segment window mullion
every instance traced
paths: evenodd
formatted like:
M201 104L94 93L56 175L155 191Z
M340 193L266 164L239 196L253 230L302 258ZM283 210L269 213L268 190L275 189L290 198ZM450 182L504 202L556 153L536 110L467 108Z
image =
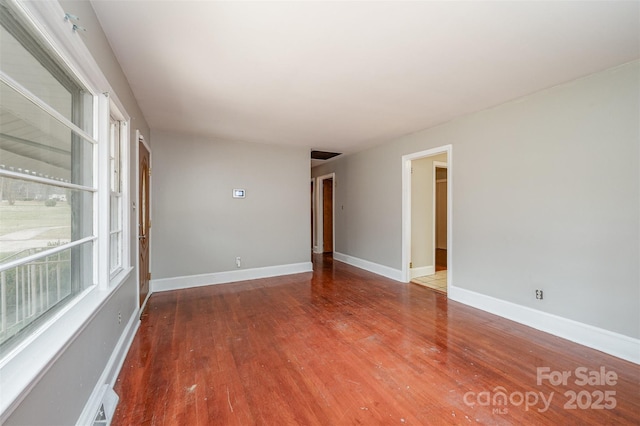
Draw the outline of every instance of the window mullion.
M46 178L42 178L42 177L15 172L3 169L0 169L0 177L4 177L22 180L25 181L34 182L70 189L91 192L95 192L96 188L67 182L63 181Z
M129 207L131 205L130 176L130 167L129 154L131 150L130 139L130 121L123 121L121 131L120 162L121 166L120 173L120 180L121 184L120 191L121 220L120 225L121 232L122 257L121 266L124 268L130 266L130 224L131 215Z
M97 261L98 284L100 288L107 289L110 281L110 267L109 263L110 253L110 193L110 166L109 162L110 154L110 101L107 93L98 96L98 116L100 117L98 125L98 133L97 137L100 142L97 146L98 161L97 168L98 190L96 216L95 222L98 238Z
M13 268L24 265L39 259L76 247L95 240L95 237L86 237L79 240L73 241L69 243L55 247L46 250L11 262L8 262L0 266L0 272L12 269Z
M96 143L92 136L72 122L46 103L44 102L5 73L0 69L0 80L12 89L18 93L62 124L91 143Z

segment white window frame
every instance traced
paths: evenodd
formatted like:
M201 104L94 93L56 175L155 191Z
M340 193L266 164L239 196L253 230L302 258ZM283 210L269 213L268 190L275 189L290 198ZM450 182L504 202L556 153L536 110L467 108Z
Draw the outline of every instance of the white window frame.
M94 98L94 116L93 137L98 143L94 153L94 185L98 189L93 201L94 241L93 285L87 288L73 300L53 315L9 352L0 359L0 386L2 393L0 400L0 424L4 423L14 410L54 363L58 357L80 334L90 321L131 274L130 255L130 178L129 147L130 119L99 67L82 41L80 34L72 30L72 23L64 21L65 12L59 3L54 1L38 2L19 0L8 0L10 7L20 16L26 25L30 26L67 66ZM109 270L110 184L109 169L109 118L112 113L117 114L126 125L126 142L123 146L123 178L122 223L123 237L122 268L112 275Z
M130 176L130 154L131 150L130 143L130 117L124 112L124 108L120 106L117 98L112 97L110 104L109 122L114 119L118 124L119 128L119 159L120 189L117 195L120 199L120 206L118 212L120 219L120 262L116 269L111 270L111 262L109 258L109 286L116 285L121 281L120 275L129 273L132 268L130 257L131 248L130 245L130 231L131 215L129 214L128 207L131 203ZM112 172L110 162L109 165L109 208L108 212L109 220L109 228L111 223L111 208L110 204L112 195L116 195L111 187ZM114 231L109 229L109 245ZM111 132L110 130L109 140L111 144ZM110 246L108 253L110 258L111 253ZM111 158L111 152L107 157Z

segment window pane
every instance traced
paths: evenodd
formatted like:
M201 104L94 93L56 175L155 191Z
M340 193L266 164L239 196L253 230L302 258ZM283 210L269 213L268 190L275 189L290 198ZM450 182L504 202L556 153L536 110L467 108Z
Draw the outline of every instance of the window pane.
M121 178L120 173L121 165L120 160L121 138L121 123L111 117L110 124L110 163L111 185L111 192L121 192Z
M43 257L33 262L0 272L0 344L2 348L2 352L7 350L18 335L26 332L39 319L44 319L59 308L76 295L92 284L91 276L92 262L92 241L52 255Z
M110 271L113 272L121 266L121 238L122 232L111 233L110 240Z
M44 49L39 46L36 40L19 27L11 17L7 10L2 10L3 14L0 29L0 69L21 85L79 127L90 133L92 129L92 110L91 94L81 88L77 82L69 77L69 73L58 63L54 62ZM20 32L21 44L12 33Z
M0 168L15 172L58 180L86 186L93 186L92 161L93 144L87 141L43 111L4 83L0 83Z
M110 231L117 231L121 230L120 203L121 197L116 194L112 194L110 202Z
M0 256L0 265L36 253L40 250L57 246L91 236L93 232L92 214L92 192L74 190L16 179L0 177Z

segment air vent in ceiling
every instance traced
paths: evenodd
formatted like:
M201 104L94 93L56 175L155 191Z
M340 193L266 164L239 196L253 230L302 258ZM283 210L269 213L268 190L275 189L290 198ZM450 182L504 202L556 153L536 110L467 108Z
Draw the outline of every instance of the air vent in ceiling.
M313 150L315 151L311 151L311 157L312 159L321 160L326 160L330 159L339 155L341 155L341 153L328 152L324 151L317 151Z

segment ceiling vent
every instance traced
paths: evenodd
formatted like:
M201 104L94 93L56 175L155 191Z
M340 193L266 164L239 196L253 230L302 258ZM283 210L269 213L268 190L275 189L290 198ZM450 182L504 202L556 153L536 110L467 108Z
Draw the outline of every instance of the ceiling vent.
M317 151L313 150L312 152L311 150L311 159L320 160L326 160L330 159L339 155L341 155L341 153L330 152L322 151Z

